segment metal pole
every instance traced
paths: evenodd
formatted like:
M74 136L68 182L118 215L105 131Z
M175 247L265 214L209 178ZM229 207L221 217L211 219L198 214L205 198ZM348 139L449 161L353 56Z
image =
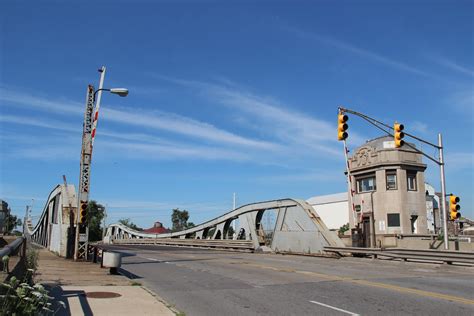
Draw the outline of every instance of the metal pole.
M81 256L80 249L81 245L79 240L80 234L79 230L80 228L80 221L81 203L88 203L89 190L90 170L91 156L92 152L91 139L93 105L94 87L90 84L87 89L86 104L84 117L82 141L79 182L76 217L76 227L75 242L74 261L78 260ZM86 249L87 251L87 240L85 244Z
M444 162L443 153L442 136L440 132L438 135L439 157L440 172L441 184L441 209L443 222L444 240L444 246L445 250L449 249L448 226L447 214L446 209L446 196L445 179Z
M95 134L97 126L98 120L98 115L100 107L101 98L104 80L105 78L106 68L107 67L103 66L102 67L99 71L101 75L100 76L99 86L97 92L96 101L94 111L93 120L92 133L92 137L91 146L93 146L95 138Z
M343 140L346 165L347 179L349 194L349 204L351 209L351 213L352 213L354 227L355 227L357 223L356 224L355 208L353 202L353 194L352 185L349 167L348 155L348 151L347 147L346 140Z
M236 235L236 220L233 220L232 222L233 234L232 239L233 237L233 240ZM233 196L233 210L237 209L236 208L236 194L234 191Z

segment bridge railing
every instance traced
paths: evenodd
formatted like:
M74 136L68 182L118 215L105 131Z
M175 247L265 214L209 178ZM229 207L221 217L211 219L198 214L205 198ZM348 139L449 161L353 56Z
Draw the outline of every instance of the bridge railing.
M324 247L325 252L337 253L341 255L348 253L370 256L374 258L384 258L399 259L405 261L413 261L434 262L451 264L456 263L472 265L474 266L474 252L450 251L443 250L425 249L427 250L419 249L391 248L371 248L349 247Z
M117 244L128 245L132 244L135 245L162 245L177 246L192 247L211 248L232 250L249 251L254 251L254 246L252 241L248 240L222 240L190 239L168 238L157 239L155 238L141 238L139 239L118 239L113 241L113 244Z
M20 260L13 260L16 266L19 261L26 256L26 238L22 236L16 239L12 242L4 246L0 251L0 260L1 258L0 265L1 271L8 273L10 272L10 260L13 258L11 257L19 254Z

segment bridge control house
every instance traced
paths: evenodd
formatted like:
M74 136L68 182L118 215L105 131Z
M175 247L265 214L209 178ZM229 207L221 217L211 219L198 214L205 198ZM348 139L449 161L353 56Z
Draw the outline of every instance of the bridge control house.
M396 148L392 137L387 136L371 140L356 150L349 160L349 169L351 176L351 184L353 192L353 199L354 211L349 206L349 220L352 236L352 245L366 247L390 246L390 239L393 239L394 234L428 234L424 171L427 166L421 162L423 156L404 144L401 148Z

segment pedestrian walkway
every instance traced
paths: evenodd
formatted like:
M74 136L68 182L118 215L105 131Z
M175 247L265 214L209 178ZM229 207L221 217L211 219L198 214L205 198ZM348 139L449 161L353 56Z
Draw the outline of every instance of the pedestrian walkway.
M55 315L176 315L162 299L136 282L132 282L123 275L110 275L108 269L100 268L100 265L88 262L76 262L59 257L44 249L39 249L38 269L34 279L36 283L40 283L50 290L50 295L56 299L55 307L60 311ZM59 302L63 302L65 307L63 308Z

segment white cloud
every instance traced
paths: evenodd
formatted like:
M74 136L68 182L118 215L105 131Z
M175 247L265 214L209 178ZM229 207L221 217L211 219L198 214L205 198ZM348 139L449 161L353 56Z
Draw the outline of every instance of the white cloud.
M271 98L258 96L239 88L234 84L230 87L211 83L171 78L159 75L153 75L156 77L183 86L198 90L205 97L218 104L224 105L240 115L239 120L244 122L245 127L252 126L254 130L258 125L259 133L268 137L276 138L285 148L293 153L298 150L312 151L314 155L329 154L340 157L341 150L336 147L336 132L337 126L324 120L316 118L281 104L277 101ZM363 143L362 138L355 133L351 133L351 139L357 143Z
M315 40L332 46L358 55L376 62L390 66L394 68L419 75L430 77L435 77L434 75L426 72L416 67L410 65L403 62L399 61L386 57L374 52L364 49L358 47L352 44L333 38L322 36L318 34L306 31L295 27L288 27L284 27L285 30L291 32L301 38Z
M411 122L410 126L406 126L407 132L409 132L413 134L418 133L425 134L428 132L428 128L429 128L428 124L418 121L415 121Z
M469 75L474 77L474 70L467 67L461 65L453 61L446 58L441 57L433 58L433 60L442 65L454 71Z
M152 128L186 136L192 138L228 145L232 145L259 148L264 148L270 150L277 150L280 146L271 142L243 137L216 127L208 123L202 122L176 114L159 111L151 111L142 109L134 108L135 111L111 109L102 107L101 110L100 120L106 120L128 125ZM83 115L83 107L78 102L49 100L20 92L0 88L0 101L16 104L26 107L30 107L56 114L79 114ZM40 126L41 122L36 122L29 121L30 126L34 124ZM9 117L10 121L13 121L13 117Z
M446 168L452 170L468 169L472 170L474 167L474 153L462 152L454 152L450 153L448 152L447 151L445 160L446 164Z
M57 114L84 114L84 105L78 102L64 99L65 100L59 100L47 99L43 97L39 97L22 91L18 91L11 89L0 87L0 101L2 101L2 106L6 106L9 103L29 108L34 108L45 111L49 112L53 112Z

